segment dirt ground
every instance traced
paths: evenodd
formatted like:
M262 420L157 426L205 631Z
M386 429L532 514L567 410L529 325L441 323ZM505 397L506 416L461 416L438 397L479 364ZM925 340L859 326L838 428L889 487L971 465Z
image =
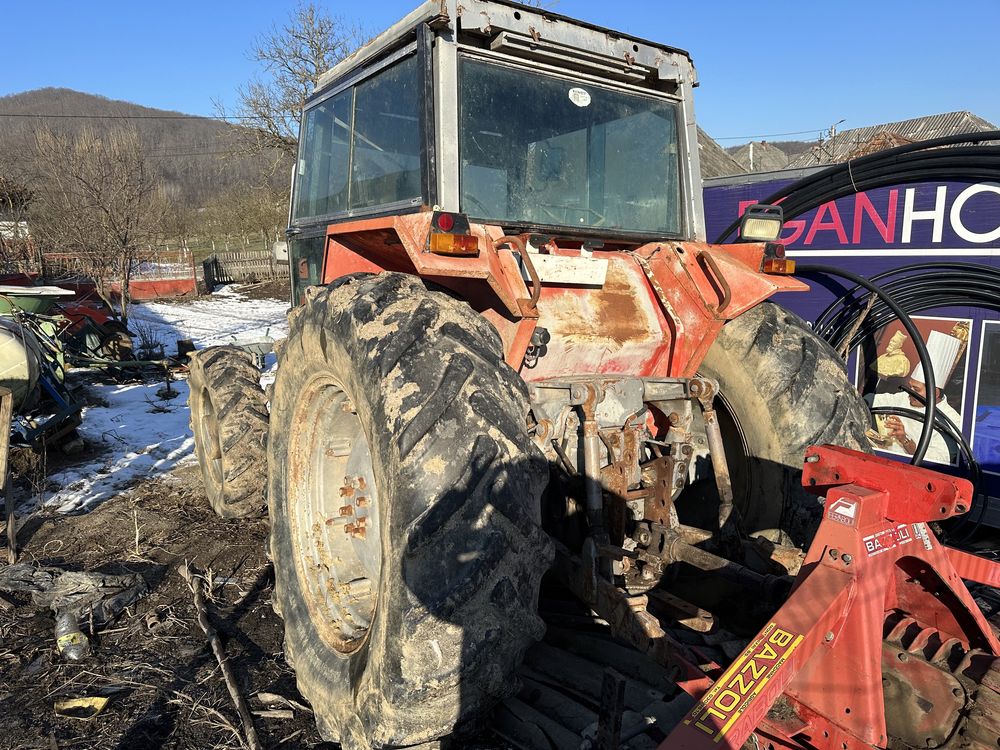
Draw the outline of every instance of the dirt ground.
M151 592L92 635L93 655L79 663L65 662L55 652L53 613L33 606L28 599L2 594L14 608L0 607L0 748L14 750L69 748L128 750L143 748L241 748L233 728L240 725L216 661L197 622L191 591L177 571L185 561L211 573L213 618L243 691L255 711L268 709L254 696L268 691L305 705L295 688L294 675L282 656L282 624L271 608L273 573L265 554L266 524L262 519L235 523L219 520L208 507L197 466L190 463L165 476L152 479L80 516L45 513L28 521L20 533L21 560L73 570L141 574ZM333 748L320 740L307 707L292 707L292 718L255 717L256 729L265 748ZM90 721L57 716L53 705L62 699L102 695L111 698L101 713Z
M288 279L276 279L252 284L242 285L239 288L240 293L250 299L287 300L290 294L290 288Z

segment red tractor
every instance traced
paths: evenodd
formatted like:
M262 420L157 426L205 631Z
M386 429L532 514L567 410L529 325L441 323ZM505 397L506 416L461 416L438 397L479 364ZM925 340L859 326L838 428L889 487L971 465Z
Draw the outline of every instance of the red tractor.
M775 292L806 291L777 242L781 212L767 206L748 212L737 245L705 243L692 93L698 79L686 52L501 0L435 0L425 4L323 76L303 115L289 229L294 304L273 390L265 397L248 357L229 347L196 354L191 367L191 421L210 499L219 514L235 518L269 506L276 609L284 619L286 655L326 737L350 749L404 747L480 731L497 703L517 691L519 662L546 630L538 608L541 583L567 591L698 702L684 720L658 729L669 747L955 747L984 732L996 748L996 719L981 719L999 645L957 574L991 580L992 570L940 547L926 523L969 509L967 484L855 453L864 449L868 415L837 354L794 315L767 301ZM708 657L687 635L723 629L747 635L747 647L727 665ZM595 748L622 742L612 689ZM875 539L885 553L865 552Z

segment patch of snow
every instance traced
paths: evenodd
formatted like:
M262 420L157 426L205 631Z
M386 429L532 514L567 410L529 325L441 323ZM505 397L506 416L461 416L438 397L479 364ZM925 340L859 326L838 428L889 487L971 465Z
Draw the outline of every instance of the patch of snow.
M177 339L192 339L198 348L231 343L246 343L262 340L269 336L276 339L286 337L288 330L285 316L288 309L288 301L268 300L250 300L230 285L215 291L211 296L188 302L154 302L138 304L133 307L130 320L134 322L134 326L147 328L172 350Z
M182 460L193 459L193 436L190 429L187 404L188 388L186 382L173 382L172 387L178 394L167 401L156 394L164 387L163 381L151 383L89 386L90 391L108 405L84 408L82 425L77 430L89 446L102 448L101 460L70 468L48 476L50 486L60 486L59 490L45 499L45 504L65 513L84 510L127 489L134 483L170 471Z
M45 505L66 513L84 511L141 481L169 471L182 462L193 461L193 436L190 428L187 402L189 390L185 381L172 382L177 395L163 400L157 392L164 388L163 380L138 384L90 386L91 393L108 406L89 406L84 409L82 424L78 431L90 446L103 446L101 460L73 467L49 476L50 486L59 486L58 490L44 498ZM287 302L274 300L250 300L231 287L224 287L211 295L191 302L158 302L137 304L132 307L130 326L148 331L166 346L168 351L174 351L177 339L192 339L198 348L229 343L246 343L287 336ZM274 354L267 356L263 382L273 382L275 365Z

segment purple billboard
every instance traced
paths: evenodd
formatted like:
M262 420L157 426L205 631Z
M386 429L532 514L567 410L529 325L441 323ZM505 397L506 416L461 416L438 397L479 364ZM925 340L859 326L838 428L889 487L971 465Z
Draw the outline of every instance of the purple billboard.
M850 195L786 222L782 237L790 257L801 263L832 265L869 277L889 270L918 263L950 261L983 264L1000 269L1000 185L992 183L942 182L895 186ZM1000 498L1000 315L979 308L959 306L929 310L913 317L926 342L932 340L940 351L934 366L943 372L943 410L963 432L984 472L990 498ZM847 368L855 381L877 405L899 399L898 381L911 375L917 363L912 343L897 323L882 328L867 359L855 352ZM750 205L765 199L793 182L785 172L707 180L704 191L707 236L711 242ZM835 279L810 280L810 293L780 295L775 300L810 322L852 286ZM908 426L879 419L869 435L875 449L887 454L906 455L897 438ZM944 470L959 471L957 454L938 436L927 458ZM1000 500L992 500L989 516L990 525L1000 525ZM911 424L908 431L919 430L919 424Z

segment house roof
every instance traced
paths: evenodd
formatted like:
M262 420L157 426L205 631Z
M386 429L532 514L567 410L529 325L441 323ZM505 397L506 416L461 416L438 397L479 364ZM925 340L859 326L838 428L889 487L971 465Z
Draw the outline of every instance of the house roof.
M967 110L933 115L890 123L846 130L827 140L791 160L786 166L790 169L838 163L883 149L912 142L958 134L980 132L997 129L995 125Z
M732 158L747 172L774 171L783 169L789 164L789 156L779 148L766 142L758 141L745 144L731 154Z
M723 176L741 174L747 171L726 152L720 145L698 126L697 136L698 140L699 160L702 178L706 179Z

